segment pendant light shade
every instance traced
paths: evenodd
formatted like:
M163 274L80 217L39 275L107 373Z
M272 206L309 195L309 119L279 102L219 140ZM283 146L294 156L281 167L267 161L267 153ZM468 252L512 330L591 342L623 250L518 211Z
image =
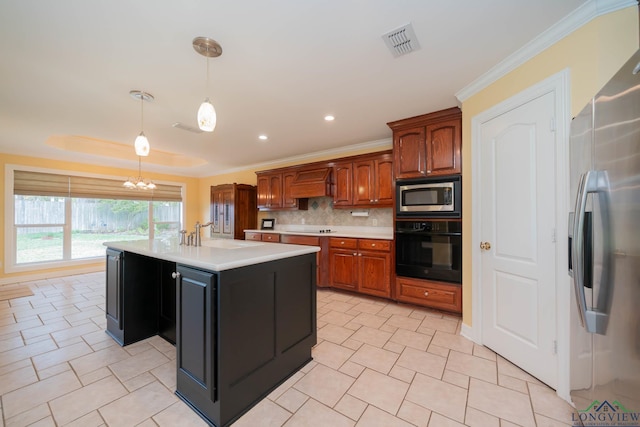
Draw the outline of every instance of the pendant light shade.
M206 90L209 91L209 58L221 56L222 52L222 49L219 43L210 38L204 37L196 37L192 43L193 46L196 51L207 58L207 74L206 78L207 84ZM197 120L199 128L203 131L212 132L215 128L217 121L217 117L215 109L208 96L200 106L197 115Z
M215 128L217 120L216 112L214 107L209 100L208 97L200 106L197 115L197 119L199 128L204 131L208 132L212 132Z
M136 138L134 143L136 155L141 156L148 156L150 151L150 146L147 138L142 131Z

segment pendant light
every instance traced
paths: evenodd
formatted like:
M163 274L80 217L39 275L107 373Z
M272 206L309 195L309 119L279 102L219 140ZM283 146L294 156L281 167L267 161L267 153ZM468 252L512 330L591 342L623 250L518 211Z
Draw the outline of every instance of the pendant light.
M142 156L138 156L139 164L139 172L137 178L129 177L123 184L124 187L129 189L146 190L155 190L156 186L153 181L145 180L141 175L141 162Z
M143 107L145 101L149 102L155 99L152 94L138 90L133 90L129 92L130 96L141 101L141 130L140 134L136 138L134 144L136 155L141 156L148 156L150 151L150 145L148 140L143 131L144 127L144 118Z
M207 94L209 91L209 58L221 56L222 52L222 49L219 43L212 39L207 37L195 37L192 43L195 51L207 58L207 65L206 88ZM197 115L197 121L200 129L207 132L212 132L215 128L217 120L217 115L214 107L207 96L199 108Z

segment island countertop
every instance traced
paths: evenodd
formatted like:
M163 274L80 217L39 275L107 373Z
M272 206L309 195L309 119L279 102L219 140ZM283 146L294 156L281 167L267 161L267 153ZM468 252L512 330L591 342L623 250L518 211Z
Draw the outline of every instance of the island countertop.
M213 271L221 271L281 259L312 253L320 251L320 247L288 244L270 243L225 239L218 239L202 240L202 246L193 246L179 245L177 239L151 239L149 240L121 241L104 242L103 245L107 247L187 265Z

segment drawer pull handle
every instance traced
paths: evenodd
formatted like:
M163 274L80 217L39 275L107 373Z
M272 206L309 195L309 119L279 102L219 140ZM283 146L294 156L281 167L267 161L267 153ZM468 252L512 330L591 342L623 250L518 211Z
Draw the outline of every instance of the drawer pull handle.
M173 279L177 279L177 278L181 277L181 273L177 272L172 272L172 277Z
M428 297L429 296L429 292L427 291L425 291L424 294L425 297Z
M376 246L376 245L375 243L370 246L374 247Z

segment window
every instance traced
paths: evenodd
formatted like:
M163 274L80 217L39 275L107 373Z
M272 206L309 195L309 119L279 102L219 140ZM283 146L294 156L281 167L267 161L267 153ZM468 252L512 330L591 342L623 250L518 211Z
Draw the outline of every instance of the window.
M26 269L41 268L44 263L66 263L77 261L94 261L105 254L103 242L108 241L176 237L181 226L183 206L181 197L182 187L158 184L158 189L152 192L124 189L121 181L102 178L74 176L12 169L7 167L7 181L12 173L13 189L13 226L6 244L7 262L9 268Z

